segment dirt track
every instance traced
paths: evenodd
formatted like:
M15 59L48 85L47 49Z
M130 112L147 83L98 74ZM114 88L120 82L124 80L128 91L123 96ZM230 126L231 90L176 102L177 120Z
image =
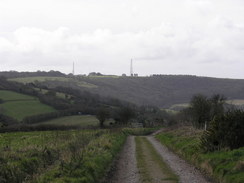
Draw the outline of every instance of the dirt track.
M135 148L135 141L133 136L129 136L124 146L117 162L116 163L116 168L115 166L116 171L115 172L111 178L109 182L110 183L140 183L139 178L139 174L136 163Z
M179 183L211 183L210 181L206 180L206 179L194 166L190 165L186 162L170 151L164 146L153 137L155 136L146 136L149 141L160 155L162 156L164 160L169 166L179 177ZM137 168L135 152L135 141L134 137L130 136L127 140L125 145L116 164L116 170L111 179L108 183L141 183L140 178L140 176Z
M148 136L147 139L151 142L154 147L163 158L164 160L179 177L180 179L179 183L211 183L210 181L206 180L206 178L201 174L199 170L198 170L193 166L189 164L184 160L180 158L175 154L173 152L169 151L167 147L163 146L160 142L155 139L154 136Z

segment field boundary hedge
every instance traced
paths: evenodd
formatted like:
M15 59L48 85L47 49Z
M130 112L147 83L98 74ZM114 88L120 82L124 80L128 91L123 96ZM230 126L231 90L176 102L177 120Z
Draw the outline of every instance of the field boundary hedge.
M201 151L199 144L200 144L200 139L202 131L184 127L185 128L181 128L173 130L167 130L155 136L159 141L181 157L197 167L204 173L208 176L212 178L217 182L222 183L244 183L244 147L238 149L232 150L224 150L212 152L205 153Z

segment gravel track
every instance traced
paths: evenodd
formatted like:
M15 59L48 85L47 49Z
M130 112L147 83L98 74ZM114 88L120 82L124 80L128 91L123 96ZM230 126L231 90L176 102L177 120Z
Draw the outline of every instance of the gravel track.
M212 183L211 181L206 179L200 172L200 171L172 152L165 146L160 143L159 141L154 138L154 134L146 137L156 150L163 158L164 160L170 167L179 177L179 183ZM112 175L106 183L140 183L140 175L137 167L135 151L136 146L135 144L135 140L134 136L129 136L119 156L117 161L115 163L115 169ZM158 132L154 133L157 134Z
M135 141L134 136L129 136L127 139L125 144L121 152L118 160L116 163L115 172L112 176L109 182L110 183L140 183L139 178L139 173L137 167L135 151Z
M151 142L154 147L163 158L164 160L170 167L179 177L180 181L178 182L183 183L212 183L204 177L200 172L200 171L193 166L189 164L184 160L180 158L175 154L168 149L168 148L164 146L152 136L146 136L150 143Z

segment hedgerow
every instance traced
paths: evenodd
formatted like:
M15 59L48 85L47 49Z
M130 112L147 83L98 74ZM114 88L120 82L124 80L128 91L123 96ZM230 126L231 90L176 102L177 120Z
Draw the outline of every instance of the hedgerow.
M216 116L210 123L210 124L209 128L205 131L204 132L201 138L201 148L205 151L212 151L224 149L234 149L239 148L244 146L244 112L240 110L233 110L235 111L230 111L220 116Z

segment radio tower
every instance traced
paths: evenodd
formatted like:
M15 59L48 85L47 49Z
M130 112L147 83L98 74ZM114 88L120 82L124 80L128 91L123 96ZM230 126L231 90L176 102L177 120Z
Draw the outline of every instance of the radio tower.
M130 71L130 76L131 76L135 75L133 73L133 60L131 58Z
M74 75L75 74L74 65L74 61L73 63L73 67L72 74Z

